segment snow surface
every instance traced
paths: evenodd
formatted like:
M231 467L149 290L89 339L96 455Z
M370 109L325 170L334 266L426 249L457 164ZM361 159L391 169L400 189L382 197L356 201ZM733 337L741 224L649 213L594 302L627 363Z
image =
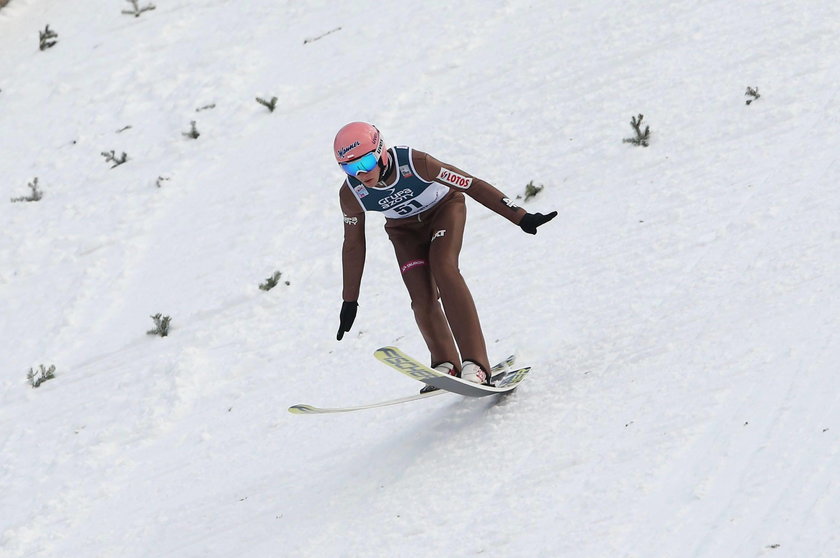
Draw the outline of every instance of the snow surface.
M157 8L136 18L119 13L131 5L118 0L13 0L0 11L0 182L5 200L29 194L26 184L37 177L44 196L40 202L0 203L0 557L548 556L569 557L840 557L840 194L840 2L823 1L509 1L403 3L252 0L153 0ZM285 411L290 404L351 405L414 394L420 385L375 362L372 351L389 343L426 358L380 218L368 218L368 259L357 326L339 343L341 219L331 141L338 127L356 118L376 122L390 144L409 144L478 175L515 197L532 180L546 189L524 207L560 215L532 237L472 201L461 265L478 305L493 360L515 350L535 372L512 396L472 401L448 394L394 407L341 415L295 416ZM650 148L629 146L631 116L641 113L653 132ZM25 373L41 364L56 366L56 378L32 390ZM146 336L158 312L173 317L170 337ZM54 48L39 51L37 32L48 25L60 35ZM282 271L281 284L267 293L256 287L275 271ZM113 150L129 162L112 169L100 153ZM761 98L747 107L746 87L758 87ZM254 99L278 97L273 114ZM192 120L201 136L187 139Z

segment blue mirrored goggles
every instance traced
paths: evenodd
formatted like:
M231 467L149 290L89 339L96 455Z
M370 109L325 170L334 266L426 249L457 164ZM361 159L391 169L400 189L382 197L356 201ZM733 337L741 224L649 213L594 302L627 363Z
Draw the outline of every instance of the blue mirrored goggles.
M369 152L361 157L352 161L339 163L344 172L349 175L355 177L361 172L369 172L376 168L378 164L378 158L375 152Z

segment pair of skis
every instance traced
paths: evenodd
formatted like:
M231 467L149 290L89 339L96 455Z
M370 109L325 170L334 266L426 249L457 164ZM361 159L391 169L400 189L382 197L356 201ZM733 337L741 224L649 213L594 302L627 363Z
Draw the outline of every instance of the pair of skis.
M321 408L306 404L293 405L287 410L294 414L319 414L348 412L395 405L435 396L449 392L471 397L481 397L513 391L529 372L531 367L510 370L516 360L513 355L491 368L491 385L483 385L470 382L437 371L419 362L395 347L384 347L377 350L374 354L379 361L406 375L438 389L437 390L396 399L358 406L333 408Z

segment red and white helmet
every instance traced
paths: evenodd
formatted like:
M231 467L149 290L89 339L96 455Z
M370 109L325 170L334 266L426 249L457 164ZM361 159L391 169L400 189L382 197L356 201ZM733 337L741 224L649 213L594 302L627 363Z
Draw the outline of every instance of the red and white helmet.
M372 152L380 164L384 167L388 165L388 153L378 129L371 124L364 122L352 122L342 127L337 133L334 140L334 155L339 164L350 162Z

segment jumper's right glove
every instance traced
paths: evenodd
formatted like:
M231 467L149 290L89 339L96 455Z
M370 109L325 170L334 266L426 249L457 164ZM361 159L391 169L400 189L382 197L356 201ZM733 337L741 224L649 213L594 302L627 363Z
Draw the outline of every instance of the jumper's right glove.
M342 340L344 334L350 330L356 317L358 306L358 302L354 301L344 301L341 308L340 315L340 326L337 335L337 340Z
M523 231L529 234L537 234L537 228L557 216L557 212L554 211L546 215L539 213L531 214L533 213L526 213L521 220L519 224Z

